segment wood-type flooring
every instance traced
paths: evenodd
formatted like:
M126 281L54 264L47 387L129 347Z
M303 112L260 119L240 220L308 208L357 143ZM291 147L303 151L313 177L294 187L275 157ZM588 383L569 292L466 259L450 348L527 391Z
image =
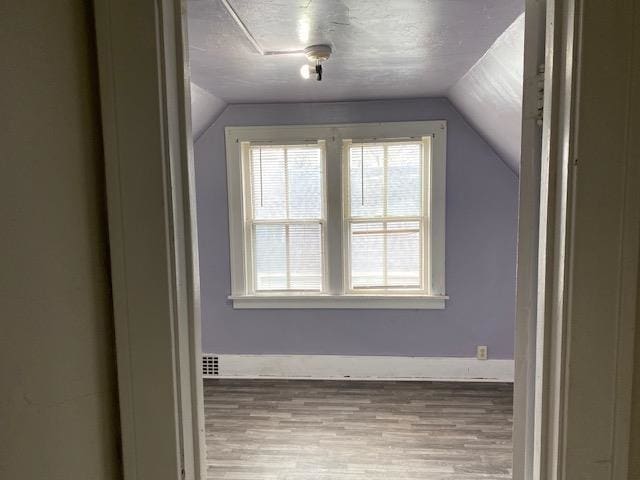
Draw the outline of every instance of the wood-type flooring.
M215 379L205 380L204 389L208 480L396 480L495 480L510 479L512 470L512 385L491 383L282 380L241 380Z

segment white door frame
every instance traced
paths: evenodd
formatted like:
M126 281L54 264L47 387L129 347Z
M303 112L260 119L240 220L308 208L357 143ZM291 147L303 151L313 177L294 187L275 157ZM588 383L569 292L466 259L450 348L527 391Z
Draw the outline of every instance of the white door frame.
M640 102L634 101L633 81L639 82L640 52L632 31L640 27L640 14L631 1L531 0L527 2L527 22L538 22L540 8L546 3L546 29L544 99L541 154L538 168L532 117L532 83L536 45L530 40L525 49L525 83L518 261L518 289L516 339L516 384L514 430L514 480L548 480L582 478L627 480L631 394L638 271L640 184L638 154L640 139L632 134L629 127L640 120ZM540 219L537 243L526 225L538 209ZM534 203L536 180L539 186L539 206Z
M544 92L541 83L544 79L545 49L545 33L550 27L547 20L546 0L526 0L524 61L522 141L519 187L516 306L514 393L514 427L513 432L514 480L532 480L534 459L535 362L536 340L536 313L538 285L538 251L540 211L539 206L540 178L542 151L542 107L541 102Z
M638 244L638 172L628 151L618 151L625 159L605 171L587 163L578 176L575 155L583 147L577 135L581 105L593 99L580 97L580 89L591 86L576 74L583 68L580 46L585 40L583 0L527 0L527 47L520 205L520 235L518 251L518 307L516 353L516 386L514 479L519 480L552 480L578 477L590 468L608 467L610 474L590 477L625 480L631 368ZM124 474L126 480L204 479L203 405L201 376L198 259L190 116L186 30L181 0L134 2L127 0L95 0L95 10L104 143ZM590 304L619 305L612 315L616 343L594 350L595 358L608 360L599 378L609 373L615 377L613 396L596 395L598 402L579 402L585 380L582 358L571 356L584 350L589 338L579 335L580 326L593 327L598 319L585 313L578 319L574 314L595 283L573 275L586 248L594 248L573 232L593 233L603 219L621 210L619 236L609 236L599 254L606 256L618 240L624 247L604 268L607 278L620 280L604 296L590 295ZM624 191L599 217L584 219L584 209L593 208L581 185L592 186L595 179L618 174L623 169L627 180ZM546 32L543 142L540 156L532 111L536 93L532 75L539 61L541 40L535 26L546 8ZM577 440L590 422L579 422L596 411L596 406L612 413L614 425L606 439L612 449L607 457L601 438ZM619 37L598 39L619 49ZM632 11L631 0L618 0L615 4ZM539 214L539 236L529 228ZM615 137L614 126L603 122L603 130ZM606 456L588 459L579 456L581 452ZM625 93L612 91L607 98Z
M204 419L201 373L198 257L190 109L190 82L186 75L186 27L181 2L172 0L139 1L119 0L95 0L95 7L108 213L124 478L128 480L200 479L204 470Z

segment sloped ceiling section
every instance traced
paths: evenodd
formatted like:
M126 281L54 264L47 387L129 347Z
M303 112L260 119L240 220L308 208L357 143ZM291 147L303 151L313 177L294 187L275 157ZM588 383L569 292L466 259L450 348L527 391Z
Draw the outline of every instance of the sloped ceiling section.
M191 105L192 131L193 141L197 140L204 132L218 117L223 111L227 105L225 102L192 82L191 85Z
M524 39L524 14L522 14L504 31L474 66L455 83L448 93L449 99L467 120L489 143L503 160L515 173L519 175L520 161L523 71Z
M193 131L195 140L212 124L227 104L246 103L321 102L432 97L447 96L466 119L489 143L516 175L519 171L524 33L524 0L402 0L397 8L391 8L389 0L328 0L324 1L294 0L187 0L192 92ZM307 60L301 55L265 55L256 50L224 4L229 5L264 51L294 51L315 43L329 43L335 51L325 65L325 79L321 82L301 79L299 68Z
M524 10L524 0L321 0L189 0L187 4L191 77L196 84L230 104L241 103L324 102L442 96L481 57L500 35ZM310 45L324 43L331 45L333 53L325 64L322 82L302 79L298 71L308 60L301 54L263 55L256 49L224 5L230 6L262 50L276 52L301 50Z

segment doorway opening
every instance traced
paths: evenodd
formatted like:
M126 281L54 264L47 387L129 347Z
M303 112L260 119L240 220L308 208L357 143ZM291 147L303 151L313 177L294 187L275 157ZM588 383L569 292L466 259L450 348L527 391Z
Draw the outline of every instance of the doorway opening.
M539 127L523 123L523 80L532 68L525 66L525 2L511 0L430 4L413 0L389 11L366 2L248 2L241 0L187 1L199 262L207 478L419 478L513 478L513 424L515 364L518 213L522 139L526 137L533 156L540 151ZM531 205L527 234L535 238L537 205ZM529 385L522 385L516 396L523 404L532 396ZM536 340L520 332L524 343Z

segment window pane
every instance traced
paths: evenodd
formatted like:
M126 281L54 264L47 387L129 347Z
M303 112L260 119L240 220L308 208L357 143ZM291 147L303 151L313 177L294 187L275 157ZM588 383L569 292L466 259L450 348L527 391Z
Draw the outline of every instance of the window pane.
M262 146L250 145L250 155L252 207L249 220L252 224L255 291L275 291L300 290L323 291L323 236L322 227L324 195L323 147L320 143L312 145Z
M387 222L353 223L350 230L351 252L351 288L356 289L376 288L385 289L420 288L421 284L422 261L421 246L421 222L413 221L411 222Z
M320 291L322 286L322 233L320 224L291 224L289 227L289 249L290 275L289 288L293 290L309 290Z
M422 145L418 143L402 144L388 144L387 149L387 216L417 216L421 214L422 206L422 181L421 177L422 151Z
M286 225L261 225L259 224L254 226L254 251L255 277L256 290L283 290L287 288L287 262L286 239Z
M351 145L350 150L350 205L352 217L378 217L383 215L384 211L384 146L377 144L366 144L362 145Z
M420 243L421 239L419 222L389 222L387 225L387 278L386 285L390 287L401 288L419 288L421 284L421 252Z
M251 147L251 172L252 192L253 214L255 219L287 219L286 204L285 161L285 151L283 147L274 147Z
M354 144L349 149L350 196L351 216L357 218L393 216L421 216L422 208L422 142L402 143L390 142L383 144Z
M282 290L303 290L322 291L322 224L293 224L255 224L254 229L254 249L255 279L257 291Z
M389 141L372 144L352 144L349 148L349 174L351 218L355 220L350 227L351 289L421 289L422 285L422 222L414 219L423 215L423 184L424 166L422 141Z
M322 217L322 165L320 148L315 147L291 147L287 149L287 155L289 206L289 219L317 219Z
M253 218L257 220L318 219L322 218L323 177L321 148L317 146L251 146L250 151Z
M382 287L384 284L384 236L382 223L355 223L351 225L350 238L351 236L351 283L353 289L362 288Z

